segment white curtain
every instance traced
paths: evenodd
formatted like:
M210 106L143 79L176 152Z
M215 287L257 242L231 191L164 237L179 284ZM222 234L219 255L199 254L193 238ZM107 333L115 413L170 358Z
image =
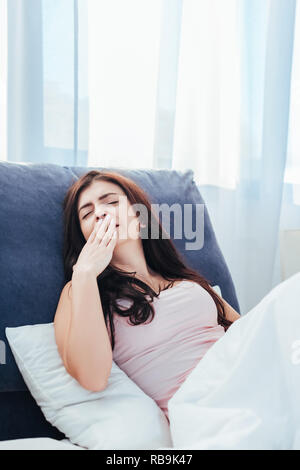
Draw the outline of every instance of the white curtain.
M8 79L5 84L1 81L1 95L6 97L6 111L1 107L1 116L5 114L7 145L6 153L2 153L1 159L22 162L46 162L64 165L86 165L88 145L88 119L87 40L87 0L0 0L1 4L7 15L1 15L1 40L0 51L4 51L7 57L3 59ZM3 72L1 67L1 78Z
M292 200L295 205L300 206L300 134L299 130L300 122L300 5L298 0L297 3L295 23L294 46L292 69L290 101L289 131L288 138L287 159L285 177L285 182L291 185L292 196Z
M212 0L206 1L190 0L183 3L178 82L178 89L176 107L176 120L174 136L174 151L172 163L173 168L184 169L190 166L194 171L195 178L198 184L210 184L235 189L238 178L241 108L241 98L240 94L241 70L240 32L239 9L240 0Z
M209 0L190 0L183 3L173 160L172 167L176 169L193 168L196 180L208 207L221 248L227 261L235 283L242 313L249 311L275 285L280 281L280 230L287 226L288 222L300 230L300 207L295 199L288 198L289 183L297 183L295 169L300 162L297 126L299 127L299 45L294 43L294 29L296 6L295 0ZM288 140L290 154L286 173ZM291 78L294 57L293 86ZM296 15L299 21L299 7Z
M161 27L161 0L146 1L142 0L112 0L105 2L94 0L89 0L88 4L89 74L89 94L90 102L89 123L89 165L96 165L133 167L144 166L149 168L153 166L153 152L155 128L157 81L159 66L160 35Z
M216 235L234 280L242 312L246 313L275 285L281 281L280 237L287 230L300 232L300 37L299 0L4 0L0 1L0 158L12 161L50 162L65 165L111 166L122 167L192 169L211 216Z

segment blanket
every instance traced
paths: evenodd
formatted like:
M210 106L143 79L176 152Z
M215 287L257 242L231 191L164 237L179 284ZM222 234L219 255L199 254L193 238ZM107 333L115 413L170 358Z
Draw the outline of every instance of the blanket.
M277 449L300 449L300 272L277 286L255 307L232 324L224 336L213 345L173 396L168 403L171 433L174 449L205 449L209 450L236 449Z

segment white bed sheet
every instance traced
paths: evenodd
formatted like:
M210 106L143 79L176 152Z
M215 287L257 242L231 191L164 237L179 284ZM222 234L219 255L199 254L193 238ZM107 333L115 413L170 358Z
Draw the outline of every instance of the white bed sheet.
M246 450L300 450L300 295L300 272L277 286L254 308L235 322L229 329L226 334L213 345L168 403L171 435L174 447L178 449L233 450L241 449Z

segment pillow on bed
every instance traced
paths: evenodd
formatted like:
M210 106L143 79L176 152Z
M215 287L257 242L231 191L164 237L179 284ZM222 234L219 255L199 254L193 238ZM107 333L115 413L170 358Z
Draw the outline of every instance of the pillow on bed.
M100 392L91 392L85 389L66 371L58 351L55 339L54 324L50 323L10 328L6 328L6 335L17 364L26 384L48 421L66 435L72 443L90 449L157 449L161 447L171 447L172 443L168 422L163 412L151 397L146 394L113 362L111 372L106 389Z

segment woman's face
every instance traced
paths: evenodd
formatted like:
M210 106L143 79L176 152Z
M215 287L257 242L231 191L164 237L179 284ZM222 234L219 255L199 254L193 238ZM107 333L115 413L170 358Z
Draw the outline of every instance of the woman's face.
M139 220L130 208L131 206L123 190L117 185L113 183L105 181L94 181L91 185L82 192L79 197L77 210L81 229L85 240L87 240L94 228L97 221L109 214L115 218L117 230L117 245L125 242L129 239L139 239Z

